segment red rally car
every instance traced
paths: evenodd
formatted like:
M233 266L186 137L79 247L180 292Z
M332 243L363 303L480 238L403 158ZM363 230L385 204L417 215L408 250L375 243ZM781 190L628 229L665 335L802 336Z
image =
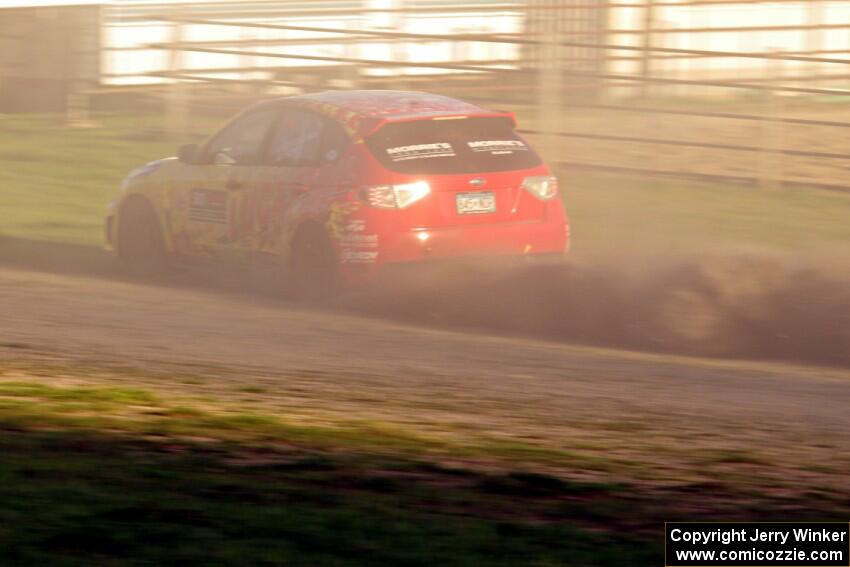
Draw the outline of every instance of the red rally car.
M532 258L564 254L569 245L569 229L556 178L516 130L512 113L489 111L469 103L440 95L391 91L338 91L290 97L257 104L238 115L203 144L182 146L177 157L152 162L129 173L116 200L110 205L106 221L106 242L126 265L138 272L153 270L178 256L250 261L267 260L281 267L295 293L313 294L370 280L387 266L468 256L512 256Z

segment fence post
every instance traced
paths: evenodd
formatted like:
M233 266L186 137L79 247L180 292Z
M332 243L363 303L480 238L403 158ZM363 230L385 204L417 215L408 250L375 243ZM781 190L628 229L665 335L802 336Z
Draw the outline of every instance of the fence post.
M405 0L393 0L390 5L391 12L389 20L393 31L398 32L402 32L406 31L406 23ZM393 60L398 62L407 60L407 45L406 41L399 38L391 38ZM389 72L396 74L399 82L398 88L401 90L408 90L412 88L408 76L409 69L405 67L397 67Z
M815 56L819 56L818 52L823 48L822 26L823 24L823 6L819 0L809 0L807 3L807 25L812 26L807 33L806 42L806 50L811 54ZM820 71L820 66L816 63L811 65L811 75L817 75Z
M654 0L645 0L642 35L642 45L640 75L642 80L640 92L642 99L646 99L650 94L650 85L649 81L652 73L652 60L653 54L651 50L653 41L652 30L655 18L655 11Z
M349 63L343 67L344 76L349 88L355 89L360 88L362 71L360 64L354 63ZM351 59L356 59L360 58L360 45L355 42L347 42L345 45L345 56ZM351 19L347 21L346 27L352 29L350 33L344 37L350 37L356 34L355 30L363 27L361 23L355 19L353 22Z
M3 112L5 104L5 84L6 62L7 52L12 50L8 49L7 50L8 42L7 38L0 36L0 122L4 117ZM3 23L3 15L0 15L0 23Z
M780 188L783 176L783 154L780 153L784 144L783 135L782 110L781 97L776 93L774 85L782 76L782 66L781 51L775 48L769 48L771 57L766 60L762 102L761 150L759 154L759 183L761 188L773 190Z
M91 114L90 109L90 95L84 91L85 84L81 81L75 80L71 82L71 92L68 93L66 99L66 122L68 126L77 127L87 127L92 126L90 118Z
M240 49L246 52L239 56L240 66L245 70L240 75L240 79L245 81L241 89L251 97L259 95L262 87L262 82L256 79L258 75L257 70L261 66L257 57L246 53L256 50L254 40L259 39L257 36L261 34L256 32L255 28L245 27L239 27L239 38L242 43Z
M565 110L560 106L563 82L561 51L559 44L561 38L560 13L557 9L557 0L539 4L539 9L546 10L542 15L540 31L538 78L538 104L537 129L541 133L541 141L544 155L553 162L557 162L558 137L552 133L559 130L562 115Z
M179 4L174 4L172 15L171 44L168 55L168 69L171 76L171 83L167 96L167 110L168 122L167 129L170 136L173 140L182 140L186 133L186 94L181 79L175 75L183 71L183 54L182 50L183 32L182 11Z
M87 25L92 23L87 12L58 12L59 25L66 30L63 34L64 47L66 51L65 69L67 90L65 92L65 118L67 126L76 127L92 127L91 111L92 88L97 84L87 63L100 57L102 40L100 36L102 21L99 7L97 12L94 12L94 29L98 30L94 42L89 34Z

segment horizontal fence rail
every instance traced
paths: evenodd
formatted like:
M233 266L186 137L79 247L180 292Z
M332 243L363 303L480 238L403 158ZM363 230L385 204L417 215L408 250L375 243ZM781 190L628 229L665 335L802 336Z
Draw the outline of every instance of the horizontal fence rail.
M850 0L773 0L768 3L746 0L625 1L555 0L442 2L387 0L383 6L360 0L264 0L175 3L118 0L102 13L105 35L113 39L100 46L102 57L110 63L101 70L99 84L80 83L75 90L90 101L112 93L148 93L155 103L165 106L174 136L186 135L193 108L235 109L254 100L328 88L391 88L435 91L518 112L523 129L549 160L568 168L759 184L765 187L805 185L848 190L843 140L850 125L850 66ZM662 167L659 149L694 158L683 168ZM0 85L6 74L26 75L28 63L8 61L0 67Z
M547 155L557 154L562 140L597 142L644 148L652 146L759 156L751 176L717 174L716 181L757 182L765 186L794 185L794 180L783 178L781 160L792 158L844 162L850 155L839 151L784 147L781 129L791 127L848 128L850 122L783 116L776 99L785 96L850 97L850 90L839 86L819 86L824 82L840 83L849 81L847 50L746 51L693 48L670 44L668 38L726 34L780 33L821 34L850 30L850 23L805 21L794 24L725 25L665 27L649 17L639 29L626 29L611 24L597 29L559 29L556 34L527 26L519 33L448 33L366 28L361 23L344 26L285 21L246 22L173 13L156 16L173 26L206 26L289 34L290 43L282 37L272 41L241 37L223 45L197 41L159 42L146 47L174 52L215 54L269 61L286 60L351 67L361 74L372 69L416 69L420 72L451 72L474 78L497 77L482 84L465 85L457 91L473 101L508 104L533 103L540 115L568 113L580 108L647 116L690 117L694 119L745 120L762 125L752 144L569 129L524 128L523 133L541 140ZM751 92L761 100L755 113L662 108L571 99L568 93L615 92L644 92L650 88L704 88ZM529 76L528 61L506 59L437 61L365 57L355 47L387 41L391 45L417 45L447 42L453 45L484 44L548 50L543 67ZM760 75L696 78L652 72L652 64L678 59L749 61L762 66ZM711 179L711 174L622 165L560 160L561 164L579 169L605 169L643 175L679 175L694 179ZM478 10L488 13L528 12L534 8L531 3L523 5L443 7L391 11L405 16ZM217 69L184 70L159 76L198 82L239 81L221 74L244 74L244 68L236 66ZM648 10L663 7L682 9L689 6L750 5L744 2L651 2L643 3L596 3L595 9L621 10L628 7ZM290 52L299 45L321 45L321 41L345 44L345 54L335 56ZM546 4L536 8L547 15L588 9L588 4L564 2L557 6ZM644 67L636 72L612 72L611 63L635 63ZM558 79L547 87L540 73L555 72ZM269 79L267 84L296 86L296 82ZM835 189L843 185L812 180L818 186ZM783 72L782 66L794 65L795 73ZM286 73L286 66L274 66L274 73ZM637 45L622 40L629 37L641 39ZM269 51L271 46L283 47L284 51ZM593 71L581 63L598 65ZM547 98L543 90L557 90Z
M653 53L676 54L729 58L740 58L820 63L850 64L850 59L813 57L804 55L777 53L756 53L740 51L718 51L618 44L581 42L561 40L555 41L537 40L518 37L508 37L503 34L448 34L397 32L393 31L337 28L244 22L178 17L180 16L159 16L157 20L186 24L310 32L317 33L371 36L392 39L411 39L427 41L479 42L518 45L541 45L553 43L558 46L597 49L631 51L648 51ZM799 31L811 29L850 29L850 23L844 24L817 26L769 26L730 28L706 28L705 31ZM618 35L626 33L656 33L656 30L631 30L627 32L622 30L609 30L596 35ZM666 30L667 32L691 33L690 29Z

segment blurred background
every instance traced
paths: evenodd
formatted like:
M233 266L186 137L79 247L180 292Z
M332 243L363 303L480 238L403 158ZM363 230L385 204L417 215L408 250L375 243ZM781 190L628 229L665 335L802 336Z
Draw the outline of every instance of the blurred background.
M90 1L6 0L0 8L0 27L4 30L0 60L0 112L65 112L70 124L98 123L100 113L122 111L137 116L139 129L165 128L177 138L209 132L201 116L226 116L256 100L296 93L338 88L428 90L517 112L524 129L540 140L548 159L579 171L621 171L636 176L663 175L770 185L846 186L847 87L850 82L850 1L657 0L605 2L600 0L454 1L440 0L285 0L158 2L143 0Z

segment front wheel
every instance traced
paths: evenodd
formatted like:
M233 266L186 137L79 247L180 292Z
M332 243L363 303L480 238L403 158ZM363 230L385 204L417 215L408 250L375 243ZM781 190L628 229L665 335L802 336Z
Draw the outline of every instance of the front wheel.
M167 265L167 256L160 224L152 207L141 199L134 199L125 204L118 217L116 248L119 260L126 271L135 276L152 276L161 273Z

